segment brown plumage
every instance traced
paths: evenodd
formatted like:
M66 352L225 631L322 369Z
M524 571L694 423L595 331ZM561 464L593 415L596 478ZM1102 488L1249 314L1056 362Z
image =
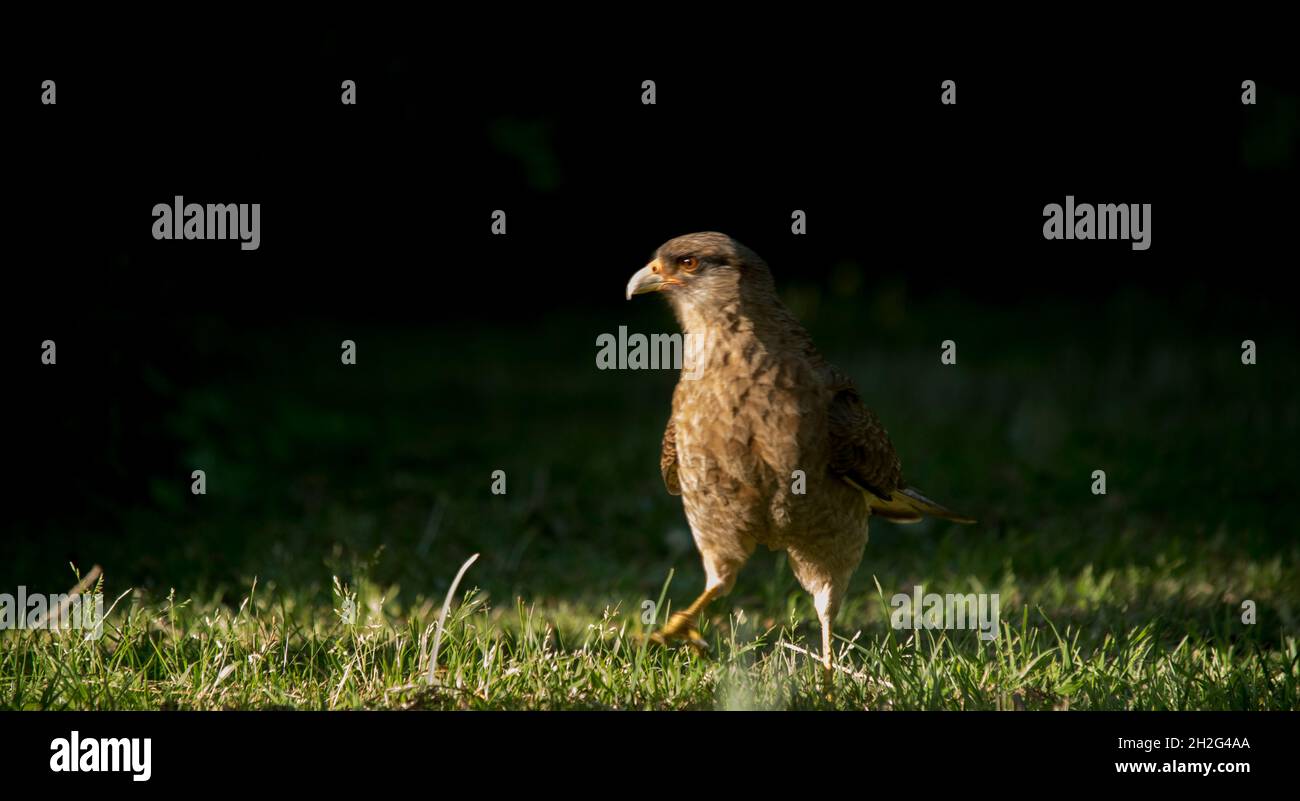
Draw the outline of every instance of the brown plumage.
M627 296L658 290L668 298L686 336L687 364L676 387L661 450L661 469L668 492L680 496L706 571L706 590L695 603L673 616L656 636L656 640L683 639L703 645L693 621L709 601L730 591L738 572L758 545L787 551L795 576L813 597L823 631L822 656L828 674L831 668L830 625L864 552L869 515L913 523L927 515L971 523L904 484L900 461L881 422L862 401L850 378L822 359L805 330L779 300L768 266L752 251L722 233L699 233L676 238L659 247L653 260L630 279Z

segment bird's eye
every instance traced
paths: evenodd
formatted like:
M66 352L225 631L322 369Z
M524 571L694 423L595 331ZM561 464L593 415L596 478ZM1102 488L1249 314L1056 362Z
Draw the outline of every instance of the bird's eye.
M678 265L687 272L693 272L698 268L699 264L698 259L693 256L682 256L677 261Z

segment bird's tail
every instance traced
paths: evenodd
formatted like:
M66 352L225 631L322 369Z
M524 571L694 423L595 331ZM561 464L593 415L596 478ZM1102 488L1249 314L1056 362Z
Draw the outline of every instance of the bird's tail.
M846 479L863 493L873 516L877 516L899 523L915 523L926 517L936 517L962 524L975 524L977 520L957 513L934 501L912 488L899 488L892 493L889 500L884 499L850 479Z

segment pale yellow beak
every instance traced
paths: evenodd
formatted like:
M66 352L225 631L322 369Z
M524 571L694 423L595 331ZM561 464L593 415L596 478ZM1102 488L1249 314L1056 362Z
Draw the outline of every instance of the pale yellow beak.
M661 290L668 282L663 279L661 261L655 259L639 270L631 277L626 288L626 298L629 299L634 295Z

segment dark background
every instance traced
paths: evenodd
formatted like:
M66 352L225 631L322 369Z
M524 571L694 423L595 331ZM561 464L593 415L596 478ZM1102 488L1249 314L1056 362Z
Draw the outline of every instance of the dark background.
M623 300L624 283L664 239L696 230L724 230L765 256L789 302L829 354L872 354L855 372L911 464L981 517L1006 521L1060 503L1063 475L1086 489L1088 471L1153 436L1169 447L1126 456L1133 507L1159 513L1194 495L1193 521L1231 507L1268 548L1294 539L1295 329L1289 274L1295 265L1297 86L1295 75L1104 70L1042 71L794 59L612 58L604 54L393 52L318 35L284 56L171 47L82 57L46 51L8 73L10 252L4 295L8 511L0 544L0 584L70 584L67 564L102 563L120 586L220 585L258 576L355 570L358 561L397 577L425 559L444 584L464 554L497 543L481 573L516 590L566 590L566 566L594 553L658 586L658 564L630 567L647 547L660 562L690 561L671 545L637 543L647 495L656 521L681 517L657 484L657 449L673 376L595 371L595 337L623 325L645 332L675 328L658 299ZM236 242L153 241L151 207L180 193L189 202L262 203L261 249L243 253ZM1152 203L1152 246L1043 240L1043 205L1076 202ZM1040 406L1016 406L1051 387L1074 399L1048 417L1090 420L1043 456L992 448L949 457L932 445L971 429L995 444L1041 434L1011 430ZM937 367L939 343L950 338L982 387L1018 371L1003 406L942 404L953 388L915 364ZM1150 375L1149 349L1170 347L1220 371L1199 376L1182 371L1135 406L1115 364ZM501 512L486 490L491 469L509 471L513 505ZM1260 343L1260 366L1226 384L1245 337ZM358 341L359 365L338 365L340 340ZM188 494L193 468L208 470L208 496ZM58 106L39 105L39 82L58 81ZM1258 81L1259 105L1240 105L1242 78ZM341 80L358 82L358 106L339 104ZM940 82L958 81L958 106L940 105ZM40 342L57 340L58 366L40 365ZM508 235L490 235L491 210L507 210ZM791 210L808 212L808 235L790 235ZM657 105L641 105L641 80L657 80ZM962 474L996 474L965 492Z

